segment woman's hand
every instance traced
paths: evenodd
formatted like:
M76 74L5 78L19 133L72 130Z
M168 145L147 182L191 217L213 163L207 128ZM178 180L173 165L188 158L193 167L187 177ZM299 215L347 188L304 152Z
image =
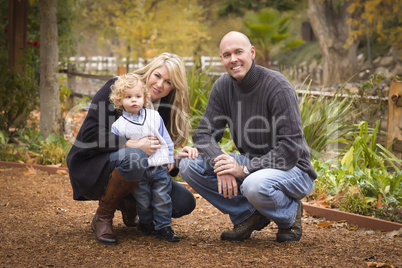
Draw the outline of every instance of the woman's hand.
M156 152L156 150L160 148L161 146L159 141L156 137L150 136L146 136L148 137L144 137L138 140L128 140L125 145L127 147L129 147L138 148L142 150L149 156Z
M168 172L170 172L175 166L175 164L173 163L169 163L168 166Z
M199 154L198 149L192 147L186 146L180 150L175 156L176 161L177 160L180 160L181 158L186 157L193 159L197 158Z

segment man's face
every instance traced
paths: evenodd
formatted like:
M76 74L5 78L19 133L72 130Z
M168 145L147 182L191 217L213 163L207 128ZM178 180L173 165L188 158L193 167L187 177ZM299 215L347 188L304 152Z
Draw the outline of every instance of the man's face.
M238 82L242 81L252 66L252 62L255 57L255 48L249 44L245 38L240 35L236 34L231 34L224 37L221 42L220 47L220 57L223 64L228 74L235 78Z

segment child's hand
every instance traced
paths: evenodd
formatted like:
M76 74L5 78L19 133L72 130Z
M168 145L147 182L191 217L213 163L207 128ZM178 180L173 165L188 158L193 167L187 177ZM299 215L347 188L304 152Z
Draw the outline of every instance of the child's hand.
M158 138L150 136L146 136L148 137L144 137L138 140L128 140L126 143L126 147L133 147L138 148L142 150L149 156L156 152L156 150L160 148L161 146L159 141Z
M174 168L175 164L173 163L169 163L168 166L168 172L169 172Z

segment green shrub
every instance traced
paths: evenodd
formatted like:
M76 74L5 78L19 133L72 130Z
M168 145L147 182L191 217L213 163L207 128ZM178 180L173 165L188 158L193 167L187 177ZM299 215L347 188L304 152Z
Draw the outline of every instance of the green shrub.
M40 153L41 147L41 145L44 140L39 130L33 130L29 128L25 128L24 130L18 132L19 138L20 143L24 146L30 151L37 154Z
M17 146L17 144L10 144L9 141L9 137L8 133L4 131L0 131L0 161L13 162L24 161L22 162L26 161L26 155L28 155L28 151L25 147Z
M68 142L64 138L59 136L55 134L50 134L42 144L41 147L41 151L37 158L37 163L40 164L47 165L56 164L60 164L60 162L63 166L66 162L66 157L71 147Z
M398 206L392 204L392 205L385 206L380 208L376 208L373 212L373 216L378 218L394 222L401 223L402 223L402 207Z
M372 208L369 203L373 200L368 198L362 193L362 192L359 186L354 186L349 188L345 197L340 204L340 210L352 213L354 213L362 215L371 215L372 211Z
M39 103L39 87L36 79L35 81L30 74L26 72L19 73L13 70L7 69L9 68L0 67L0 130L10 133L22 129L26 127L29 115L37 106ZM14 126L14 131L9 129Z

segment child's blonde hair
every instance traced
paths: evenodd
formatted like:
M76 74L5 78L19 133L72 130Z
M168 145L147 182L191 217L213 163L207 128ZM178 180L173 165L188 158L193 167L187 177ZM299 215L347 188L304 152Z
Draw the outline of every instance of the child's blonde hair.
M175 144L175 148L186 145L189 134L189 128L190 106L185 66L181 58L175 54L164 52L147 65L140 69L132 72L141 76L143 83L147 83L152 72L159 67L164 66L168 69L170 79L173 89L165 98L171 107L170 117L170 121L165 123L166 126L171 137Z
M122 106L119 102L121 103L122 99L124 98L125 92L127 88L133 88L137 86L141 87L142 90L144 94L144 103L143 107L146 107L149 101L149 92L147 87L142 81L140 76L136 74L132 73L129 73L118 76L117 75L117 80L115 82L111 87L111 93L109 97L110 100L113 104L116 109L120 110L124 110Z

